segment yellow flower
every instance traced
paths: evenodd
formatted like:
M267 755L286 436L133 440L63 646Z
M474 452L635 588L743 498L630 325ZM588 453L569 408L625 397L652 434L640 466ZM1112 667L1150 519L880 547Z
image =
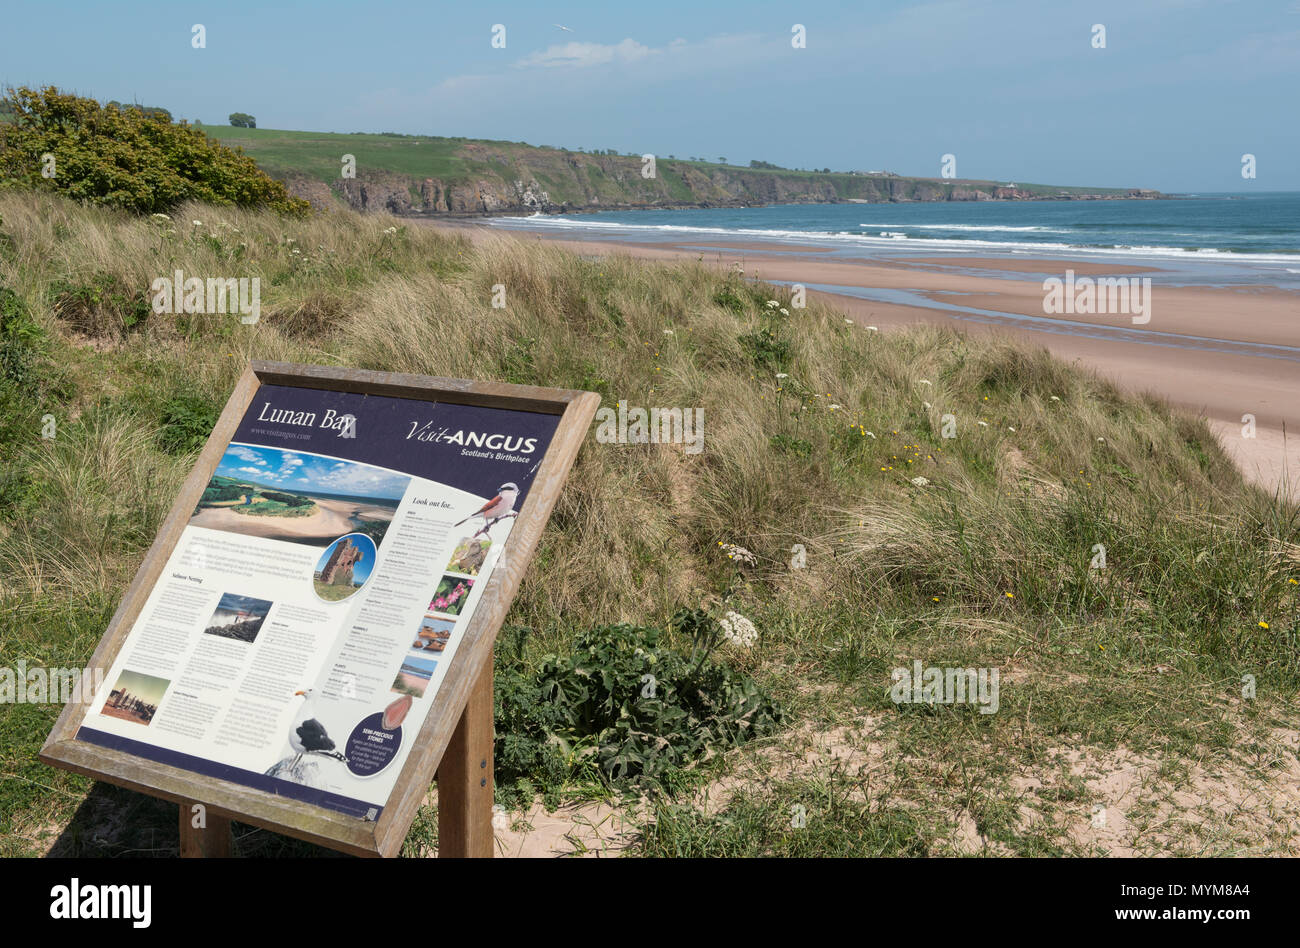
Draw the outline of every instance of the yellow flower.
M1268 630L1270 625L1265 621L1261 621L1257 624L1263 629Z
M1013 593L1011 592L1006 592L1005 595L1008 598L1014 599L1015 597Z
M939 597L932 597L932 601L937 602L941 601L940 600Z

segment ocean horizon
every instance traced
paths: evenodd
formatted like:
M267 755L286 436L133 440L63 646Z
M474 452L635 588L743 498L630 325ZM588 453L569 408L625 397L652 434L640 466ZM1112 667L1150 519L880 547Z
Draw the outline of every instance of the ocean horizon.
M919 254L1018 255L1155 263L1158 259L1190 265L1223 264L1243 271L1232 282L1254 282L1264 275L1275 285L1291 285L1300 274L1300 191L1251 194L1205 194L1153 200L804 204L730 208L699 208L613 211L489 219L490 226L511 230L537 231L577 239L622 240L643 243L682 243L706 247L710 242L743 241L761 250L761 244L813 246L833 258L856 259Z

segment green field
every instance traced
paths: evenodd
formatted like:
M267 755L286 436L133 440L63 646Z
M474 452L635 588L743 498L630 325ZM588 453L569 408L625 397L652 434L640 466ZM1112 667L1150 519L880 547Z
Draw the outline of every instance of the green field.
M203 125L205 133L231 147L242 147L267 172L278 178L299 173L329 183L340 178L343 155L352 153L360 169L372 168L416 177L457 178L491 169L487 163L465 159L461 152L465 140L430 137L403 137L360 133L348 134L243 128ZM508 143L484 143L501 147Z
M506 181L535 179L557 203L588 204L593 199L600 205L667 203L693 204L702 201L753 201L765 183L781 178L786 188L829 183L841 200L871 196L873 188L891 180L943 189L954 187L988 188L1007 183L979 180L900 177L884 179L842 172L825 172L749 167L657 156L657 180L652 187L641 175L640 155L602 155L514 142L426 136L294 131L204 125L204 132L230 146L243 148L266 171L279 179L302 175L333 185L340 178L344 154L354 155L360 178L380 171L409 177L413 185L429 177L450 184L463 184L477 177ZM1025 184L1018 188L1042 196L1093 194L1120 195L1125 189Z

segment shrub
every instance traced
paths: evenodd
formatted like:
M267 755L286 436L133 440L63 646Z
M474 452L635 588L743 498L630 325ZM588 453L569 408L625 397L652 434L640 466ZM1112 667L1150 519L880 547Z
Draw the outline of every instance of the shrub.
M198 200L218 205L266 206L282 212L305 215L310 204L289 195L283 184L267 176L241 149L229 149L186 123L172 124L164 110L145 111L137 107L102 106L93 99L63 93L52 86L38 92L24 87L11 91L5 101L13 113L13 123L0 125L0 177L7 182L62 192L77 199L143 213L163 212L186 200ZM54 156L54 175L46 178L42 173L46 154Z

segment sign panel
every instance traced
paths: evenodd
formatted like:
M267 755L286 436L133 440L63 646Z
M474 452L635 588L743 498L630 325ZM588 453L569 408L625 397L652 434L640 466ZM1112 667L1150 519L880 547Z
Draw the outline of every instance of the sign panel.
M434 380L349 372L331 389L326 369L296 380L291 367L266 365L268 370L222 418L232 434L211 442L136 583L153 575L128 611L130 594L100 650L109 667L101 691L56 728L42 756L59 765L53 746L62 728L76 745L183 773L199 787L208 781L378 824L402 782L430 781L429 740L445 745L455 721L435 721L463 709L468 683L451 696L457 678L478 673L515 589L526 561L596 404L594 394L456 382L452 392ZM415 813L409 792L402 797L401 835ZM529 535L523 543L510 542L522 519ZM546 496L529 505L538 484ZM563 449L552 452L564 424Z

